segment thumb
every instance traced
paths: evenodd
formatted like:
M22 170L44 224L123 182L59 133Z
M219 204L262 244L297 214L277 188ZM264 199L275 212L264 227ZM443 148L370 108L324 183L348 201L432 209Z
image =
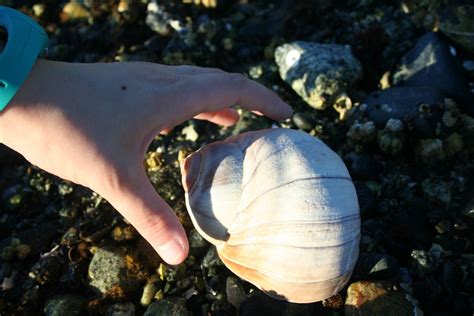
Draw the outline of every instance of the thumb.
M140 171L121 185L118 185L104 196L138 231L152 246L156 250L163 260L172 265L178 264L184 261L188 253L189 247L185 232L175 213L157 193L145 174L144 169Z

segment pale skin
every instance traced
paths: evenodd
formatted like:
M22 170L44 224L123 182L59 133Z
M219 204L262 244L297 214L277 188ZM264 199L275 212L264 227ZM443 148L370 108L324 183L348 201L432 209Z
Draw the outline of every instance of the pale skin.
M230 107L237 104L258 114L263 114L275 120L285 119L292 114L292 109L273 92L239 74L232 74L216 69L187 66L168 66L150 63L76 64L38 60L29 77L4 111L0 113L0 142L19 152L31 163L62 178L90 188L108 200L141 234L168 264L182 263L188 254L189 247L185 232L174 212L156 192L147 177L143 165L143 159L148 146L156 135L192 118L205 120L225 126L235 124L240 116Z

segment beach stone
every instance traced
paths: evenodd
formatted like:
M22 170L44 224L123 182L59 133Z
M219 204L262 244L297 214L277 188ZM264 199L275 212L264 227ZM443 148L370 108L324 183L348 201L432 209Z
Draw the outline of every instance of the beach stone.
M239 308L241 304L246 298L246 293L244 289L240 283L235 277L229 276L226 281L226 293L228 302L232 304L235 308L239 309Z
M147 309L143 315L146 316L159 316L163 315L176 316L188 316L189 314L185 307L178 303L173 302L169 300L164 299L162 300L156 301L149 305Z
M134 316L135 314L135 307L133 303L129 302L124 302L122 303L115 303L111 305L107 308L106 315L109 316Z
M62 12L67 18L69 20L86 20L90 18L91 16L90 11L84 5L77 1L70 1L64 5Z
M167 12L164 5L159 4L159 1L153 0L148 3L147 10L146 23L150 29L162 36L169 36L173 30L170 23L173 19L170 13Z
M305 131L309 131L314 128L316 124L315 120L310 113L301 112L297 112L293 115L292 119L293 123L300 129Z
M275 49L275 59L279 69L280 77L292 87L294 91L306 101L310 106L321 110L331 105L340 94L351 89L352 85L358 81L362 76L362 67L360 63L352 54L350 46L334 44L322 44L310 42L298 41L281 45Z
M474 105L473 96L470 90L469 83L459 60L452 54L450 45L437 33L430 32L421 37L414 46L402 59L393 74L393 83L398 86L411 87L430 87L438 89L445 97L453 98L459 105L461 110L468 114L474 114Z
M97 248L89 265L88 269L88 273L90 280L90 285L97 291L107 297L123 297L131 294L139 288L138 285L141 282L127 266L125 254L120 250L113 248Z
M414 307L405 297L405 292L395 289L392 283L386 282L379 282L359 281L351 284L347 290L347 297L345 303L345 315L349 316L374 315L396 316L407 315L414 315Z
M44 312L46 316L68 316L81 315L85 314L85 299L76 295L66 294L64 295L57 296L47 301L44 308Z

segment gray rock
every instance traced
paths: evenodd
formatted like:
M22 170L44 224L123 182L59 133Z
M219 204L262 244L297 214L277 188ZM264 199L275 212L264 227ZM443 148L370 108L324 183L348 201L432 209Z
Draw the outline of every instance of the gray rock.
M362 67L359 61L352 55L350 46L339 45L335 44L323 44L308 42L298 41L278 46L275 51L275 60L278 65L281 78L290 85L295 91L299 95L311 106L317 109L323 109L331 105L335 98L340 94L351 89L352 85L362 77Z
M115 303L111 305L107 308L106 315L109 316L134 316L135 314L135 307L133 303L129 302L125 302L123 303Z
M308 113L300 112L295 112L292 118L293 123L300 129L305 131L309 131L314 128L315 124L315 121L313 117Z
M140 280L134 275L133 271L128 271L125 259L125 255L123 252L113 248L97 248L89 265L88 272L90 280L90 285L103 295L111 297L118 297L130 294L139 289Z
M239 308L241 304L246 298L246 293L244 289L240 283L235 277L229 276L226 281L226 293L228 302L232 304L235 308L239 309Z
M57 296L47 301L46 306L45 304L44 311L45 315L50 316L66 316L83 315L85 312L85 302L84 298L74 295L68 294Z
M156 301L149 305L147 309L143 315L146 316L159 316L163 315L176 316L185 316L189 315L189 314L186 308L180 304L173 302L169 300L160 300Z
M469 82L465 75L460 62L451 52L450 45L445 41L436 33L430 32L421 37L414 46L402 59L393 75L393 83L399 86L422 87L430 87L438 89L444 96L452 98L459 104L461 109L468 114L474 114L474 107L473 96L469 87Z
M410 255L412 259L411 265L413 270L414 274L421 278L425 277L425 275L432 273L436 269L437 265L436 261L428 251L422 250L413 250Z

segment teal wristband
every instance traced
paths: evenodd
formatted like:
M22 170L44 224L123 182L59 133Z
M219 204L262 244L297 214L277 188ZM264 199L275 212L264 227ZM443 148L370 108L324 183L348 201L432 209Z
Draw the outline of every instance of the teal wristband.
M39 55L44 52L48 42L48 38L44 30L33 20L27 16L11 8L0 6L0 27L4 28L8 34L8 38L3 51L0 55L0 112L4 109L15 95L28 76Z

